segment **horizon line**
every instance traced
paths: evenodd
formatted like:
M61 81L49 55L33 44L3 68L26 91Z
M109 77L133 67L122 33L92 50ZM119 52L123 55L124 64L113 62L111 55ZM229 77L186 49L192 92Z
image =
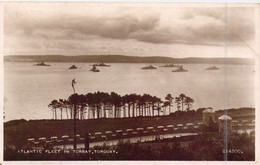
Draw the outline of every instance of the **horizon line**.
M50 55L3 55L3 57L12 56L62 56L69 57L86 56L117 56L134 57L148 58L155 57L160 57L176 59L180 59L195 58L204 58L211 59L215 58L220 59L228 58L231 59L229 58L236 59L255 59L255 57L194 57L190 56L186 57L178 57L162 56L144 56L132 55L128 55L112 54L96 54L80 55L64 55L58 54L56 55L52 54Z

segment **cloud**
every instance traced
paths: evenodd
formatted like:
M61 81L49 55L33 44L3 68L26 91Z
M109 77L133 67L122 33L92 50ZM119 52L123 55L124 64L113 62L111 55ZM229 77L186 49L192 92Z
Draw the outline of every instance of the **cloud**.
M186 26L187 31L190 31L194 37L193 38L197 40L212 41L223 41L227 39L230 42L241 42L241 39L248 40L253 39L255 31L254 30L255 27L254 22L255 21L254 16L254 8L245 8L231 7L226 9L224 8L218 8L213 10L212 8L194 8L190 9L184 13L182 19L192 22L193 23ZM203 22L203 26L199 25Z
M38 18L25 18L21 17L18 22L14 22L8 23L9 18L5 20L7 20L5 25L7 30L5 34L9 34L13 33L13 30L17 30L17 28L23 31L25 36L32 37L42 37L48 39L86 39L87 37L92 35L106 38L119 39L127 39L131 33L139 31L148 31L155 28L158 25L159 17L152 17L138 18L132 15L113 16L93 17L88 16L80 17L74 17L62 15L53 17L49 18L42 19ZM16 28L12 30L9 25ZM64 16L66 18L64 21Z
M86 53L85 50L98 49L94 51L108 51L112 53L118 49L107 45L108 43L116 44L124 42L127 43L134 43L143 47L146 44L152 47L156 45L174 45L178 44L215 46L224 44L226 39L231 43L244 42L241 40L252 40L254 33L254 11L250 8L228 8L226 20L225 17L225 8L184 8L166 7L162 8L156 7L155 8L143 7L139 9L134 7L125 7L117 10L118 7L110 9L102 9L97 6L90 10L87 6L79 13L74 10L61 10L62 5L50 11L36 8L35 9L29 8L11 9L5 10L4 34L5 36L5 48L10 50L16 48L28 50L33 49L37 51L46 49L67 52L73 51ZM102 14L98 14L95 9L99 11L104 10ZM133 51L130 49L124 49L124 51ZM135 49L133 50L142 52L144 51ZM152 11L156 9L156 14ZM130 8L134 10L126 10ZM227 31L228 36L225 35Z

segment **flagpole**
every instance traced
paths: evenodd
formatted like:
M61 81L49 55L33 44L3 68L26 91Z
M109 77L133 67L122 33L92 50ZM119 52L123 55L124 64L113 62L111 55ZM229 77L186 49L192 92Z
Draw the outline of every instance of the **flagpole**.
M73 112L74 110L74 115L73 119L74 117L73 124L74 125L73 132L74 136L73 143L73 147L75 151L77 149L76 138L76 102L74 102L73 110L74 108ZM76 83L74 78L72 81L72 87L75 95L75 91L74 84Z

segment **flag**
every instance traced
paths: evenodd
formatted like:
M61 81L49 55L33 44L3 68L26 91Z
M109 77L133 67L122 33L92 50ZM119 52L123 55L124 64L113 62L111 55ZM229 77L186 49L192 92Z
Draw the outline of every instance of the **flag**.
M76 83L75 79L74 78L72 81L72 87L75 94L75 92L74 84Z

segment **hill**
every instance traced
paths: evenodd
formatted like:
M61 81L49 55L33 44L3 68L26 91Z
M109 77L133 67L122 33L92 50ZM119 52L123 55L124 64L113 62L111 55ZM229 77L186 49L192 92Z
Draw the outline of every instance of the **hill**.
M13 55L9 56L4 56L4 61L7 62L37 62L41 61L48 62L82 62L93 63L102 62L100 61L107 63L161 63L192 64L245 64L247 65L254 64L254 59L244 58L179 58L163 57L159 56L147 57L134 56L114 55L86 55L74 56L52 55Z

